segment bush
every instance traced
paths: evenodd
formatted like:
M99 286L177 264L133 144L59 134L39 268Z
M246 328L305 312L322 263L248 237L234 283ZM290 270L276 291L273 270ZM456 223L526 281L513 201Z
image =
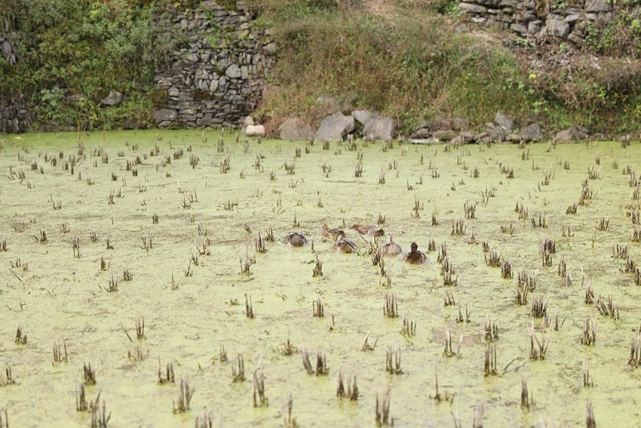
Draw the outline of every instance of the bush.
M34 107L36 127L71 126L111 128L126 126L147 127L151 122L153 107L148 95L153 91L156 66L172 48L172 38L163 33L170 28L156 12L156 3L148 0L112 0L108 1L90 0L7 0L11 3L3 6L11 9L13 26L24 37L18 41L19 64L13 68L2 67L9 77L0 83L0 95L17 91L25 95ZM124 93L126 101L117 107L101 108L100 101L112 90ZM134 100L139 107L132 107Z

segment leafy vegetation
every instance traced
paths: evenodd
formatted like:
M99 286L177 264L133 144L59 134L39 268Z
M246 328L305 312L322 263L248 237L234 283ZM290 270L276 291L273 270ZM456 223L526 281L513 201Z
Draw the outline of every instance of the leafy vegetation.
M633 0L618 3L615 18L611 23L599 22L590 27L584 54L576 54L567 66L559 67L545 57L566 55L567 45L538 46L530 40L516 38L510 50L491 34L485 37L457 31L456 0L392 0L376 2L365 0L245 0L258 24L272 28L280 48L278 60L270 71L266 96L258 114L275 124L288 115L299 114L312 119L312 108L318 96L333 95L351 100L355 107L374 109L396 118L405 132L426 118L441 116L465 116L476 126L490 120L499 109L527 119L543 121L554 129L579 123L603 131L631 131L641 119L641 7ZM0 54L0 96L18 93L25 96L37 128L64 128L101 129L153 126L152 113L164 96L154 88L155 70L165 62L169 52L182 42L163 13L169 8L194 9L203 0L3 0L0 4L0 20L3 26L29 36L15 40L19 62L15 67L5 63ZM122 103L114 107L103 107L100 102L112 89L125 95ZM206 38L212 46L221 44L227 36L224 28ZM542 68L531 69L532 58L544 58ZM235 8L235 0L217 0L225 8ZM597 67L587 52L604 56ZM371 10L372 3L384 8Z
M23 93L32 105L37 127L80 127L84 129L124 127L144 127L150 125L155 93L153 83L155 68L172 46L167 41L173 38L160 35L165 30L162 19L154 20L157 9L156 2L148 0L4 0L0 6L0 14L7 17L11 27L26 36L17 40L19 60L17 67L1 66L6 78L0 82L0 94L15 92ZM126 95L123 104L105 109L99 103L113 89Z

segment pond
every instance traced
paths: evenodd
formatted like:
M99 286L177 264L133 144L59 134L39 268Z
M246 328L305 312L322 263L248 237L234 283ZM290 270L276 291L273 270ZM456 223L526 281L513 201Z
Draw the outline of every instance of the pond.
M0 402L13 426L89 426L95 397L111 416L109 426L190 426L209 415L215 426L376 426L376 402L389 394L389 422L399 426L476 426L585 426L588 405L601 426L635 426L641 417L636 397L641 371L635 369L641 358L629 349L639 333L639 182L635 172L641 160L639 144L623 147L619 143L431 146L355 142L333 143L250 141L217 131L141 131L83 134L32 134L4 137L0 154L0 245L0 291L2 298L0 368L10 368L13 384L1 375ZM351 254L341 253L322 233L323 224L342 229L358 248ZM428 256L425 265L411 265L403 260L413 241ZM402 255L377 257L376 251L391 238L402 247ZM296 248L283 241L289 232L304 233L308 244ZM360 235L351 225L384 229L385 236ZM179 399L181 381L193 392L188 408ZM84 382L87 411L77 411L78 394ZM339 377L343 378L344 397L337 397ZM28 339L14 340L18 327ZM90 374L83 376L83 364L91 364ZM359 394L352 393L355 376ZM242 358L245 376L237 367Z

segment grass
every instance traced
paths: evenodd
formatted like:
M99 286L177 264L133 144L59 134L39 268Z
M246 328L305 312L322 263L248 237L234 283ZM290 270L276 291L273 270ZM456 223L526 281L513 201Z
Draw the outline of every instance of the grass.
M506 34L500 33L479 37L470 32L457 32L459 21L450 2L406 1L386 2L386 13L374 13L367 7L368 1L305 2L298 0L280 2L261 0L261 19L274 29L280 49L278 61L270 72L265 99L257 114L274 128L287 116L299 115L316 124L321 119L314 114L315 100L321 96L337 96L346 112L352 108L365 108L380 111L396 119L405 134L427 118L463 116L469 119L474 128L492 119L497 110L508 112L524 122L540 121L550 129L563 129L577 124L590 126L594 132L634 132L640 114L639 67L625 58L603 58L599 68L594 66L590 56L581 54L561 71L552 61L543 60L543 70L531 70L532 59L542 53L547 57L562 54L566 46L527 47L511 50L500 45ZM586 50L600 53L588 43Z
M468 36L456 33L449 21L428 11L401 7L393 17L378 15L359 10L340 13L316 12L276 25L278 42L281 47L279 60L270 73L270 86L261 113L268 118L277 120L293 113L304 115L311 119L310 108L318 96L332 95L351 100L354 107L363 107L384 112L399 121L404 129L410 129L426 118L436 116L465 116L476 126L491 119L497 110L506 110L522 116L531 111L536 98L529 90L529 83L517 60L506 50L479 43ZM277 12L271 18L275 21L281 19L281 15Z

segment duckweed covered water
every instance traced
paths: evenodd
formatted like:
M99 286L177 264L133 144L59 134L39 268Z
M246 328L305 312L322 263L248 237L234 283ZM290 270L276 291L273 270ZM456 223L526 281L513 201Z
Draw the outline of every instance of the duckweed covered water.
M6 408L12 426L90 426L90 413L76 411L76 392L82 380L83 363L92 363L98 384L86 387L88 401L100 394L112 416L109 426L193 426L196 416L210 411L215 426L283 426L288 398L293 397L292 413L299 426L374 426L376 394L391 390L391 415L395 426L454 426L454 417L467 427L482 404L484 426L585 426L586 402L591 399L598 426L636 426L641 419L637 395L641 372L628 367L629 347L639 328L639 288L625 268L626 260L611 257L613 245L627 246L631 261L639 260L640 244L630 241L634 228L628 211L637 205L625 166L635 171L641 159L639 145L623 148L619 144L462 146L394 146L385 150L381 144L316 144L267 141L245 145L227 136L219 153L218 132L128 132L77 136L73 134L10 136L3 142L0 157L0 235L6 239L7 252L0 252L1 331L0 364L11 368L16 384L0 387L0 407ZM428 252L428 265L406 265L401 257L384 259L392 287L373 264L366 238L347 228L347 235L359 245L358 254L339 254L321 237L321 226L376 225L379 214L385 217L384 230L406 251L413 240L426 252L430 240L447 245L448 259L458 274L457 286L444 286L436 252ZM484 376L485 326L488 319L498 325L497 376ZM620 311L620 320L610 319L584 300L588 283L597 298L611 296ZM537 285L524 306L515 304L516 278L521 270L536 276ZM357 402L335 397L340 370L345 376L356 375L360 394ZM189 413L173 414L172 404L178 397L180 378L196 389ZM262 367L269 407L252 407L252 372ZM514 278L503 279L499 268L486 266L482 242L510 262ZM317 351L327 354L328 376L307 375L300 351L307 350L314 367ZM544 361L530 361L530 329L532 322L538 339L550 341ZM386 349L400 347L402 374L390 375L385 370ZM597 322L596 342L592 347L580 344L586 316ZM293 249L279 240L291 231L303 231L311 244ZM174 365L176 385L158 385L158 363ZM566 214L567 207L579 200L584 179L592 192L591 204L578 207L576 215ZM548 237L557 244L551 267L542 265L541 243ZM232 383L232 367L238 354L244 355L246 381ZM255 253L254 240L272 228L276 237L264 253ZM382 307L388 293L397 297L399 318L385 318ZM52 364L52 347L58 339L66 344L69 361ZM532 318L531 301L548 298L547 318ZM525 379L534 402L528 412L521 409L521 379ZM452 403L433 400L436 366L441 394L455 395ZM416 336L408 338L400 334L404 317L416 322ZM444 341L449 328L455 352L461 341L459 356L444 356ZM573 285L563 285L556 268L564 258ZM588 361L594 386L583 387L583 361ZM249 275L241 274L241 257L256 258ZM312 317L312 302L321 298L325 318ZM133 326L144 317L146 338L138 341ZM452 221L464 220L465 235L452 236ZM29 337L26 346L13 343L18 326ZM312 277L315 259L311 243L322 264L322 277ZM474 219L465 218L464 203L478 203ZM252 297L254 319L245 317L245 294ZM518 203L528 210L529 218L520 220L514 206ZM73 174L63 166L71 155L78 159ZM284 356L283 346L288 337L297 352ZM547 227L532 227L539 214L545 216ZM354 178L359 155L362 159L363 177ZM471 322L456 322L467 306ZM227 155L231 170L222 174L220 166ZM609 230L597 230L601 218L609 220ZM296 164L293 176L285 172L285 162ZM108 292L110 278L118 281L118 291ZM366 334L374 351L361 350ZM73 240L78 237L80 257L74 257ZM133 274L132 281L122 281L125 268ZM228 362L220 362L220 347L226 350ZM125 167L128 160L138 172L136 177ZM448 292L456 305L443 305ZM500 232L513 223L513 234ZM47 243L37 242L45 230ZM432 226L432 213L440 224Z

